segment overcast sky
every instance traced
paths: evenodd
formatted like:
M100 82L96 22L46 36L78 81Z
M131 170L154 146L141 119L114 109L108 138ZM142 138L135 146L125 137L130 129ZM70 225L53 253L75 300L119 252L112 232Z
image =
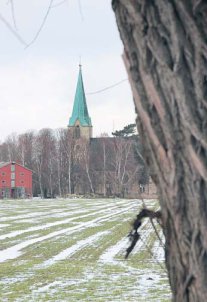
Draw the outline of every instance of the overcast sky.
M97 94L87 94L107 87L127 78L121 56L123 48L116 25L114 14L111 8L111 1L83 0L54 0L45 24L36 40L26 49L24 44L30 44L39 30L47 12L51 0L20 0L16 1L2 0L0 4L0 42L1 48L0 65L0 141L3 141L11 133L23 133L31 129L37 130L48 127L53 129L66 127L71 114L77 81L79 60L81 55L82 69L89 113L92 120L94 136L97 136L106 131L109 135L114 130L119 130L127 124L134 122L135 116L131 93L128 80L118 86ZM8 25L17 33L16 37L9 29ZM13 1L14 7L10 7ZM6 20L7 25L1 19Z

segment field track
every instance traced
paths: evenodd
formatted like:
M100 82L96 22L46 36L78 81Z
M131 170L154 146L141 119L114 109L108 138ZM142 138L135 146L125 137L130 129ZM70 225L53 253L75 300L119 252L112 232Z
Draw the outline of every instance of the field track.
M162 246L155 236L152 226L147 220L143 223L141 231L141 238L132 254L128 260L124 260L125 251L129 243L127 237L131 222L141 207L141 200L125 200L119 199L103 200L63 199L61 200L20 200L14 201L8 200L0 202L0 301L4 302L11 301L35 301L39 302L54 301L98 301L125 302L135 301L166 302L170 300L170 293L164 265L164 255ZM157 201L150 200L146 202L151 209L158 209Z

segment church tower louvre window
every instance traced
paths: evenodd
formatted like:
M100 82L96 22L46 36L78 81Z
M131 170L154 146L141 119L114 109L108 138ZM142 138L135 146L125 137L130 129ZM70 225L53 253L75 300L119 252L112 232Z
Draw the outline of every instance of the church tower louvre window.
M80 64L79 67L79 73L78 78L75 95L72 114L69 120L68 128L72 130L74 138L78 139L80 138L84 138L88 140L93 137L92 136L92 126L91 119L89 115L87 105L84 88L82 74L82 69Z
M81 138L80 137L80 127L78 124L76 127L75 125L74 132L74 137L77 139Z

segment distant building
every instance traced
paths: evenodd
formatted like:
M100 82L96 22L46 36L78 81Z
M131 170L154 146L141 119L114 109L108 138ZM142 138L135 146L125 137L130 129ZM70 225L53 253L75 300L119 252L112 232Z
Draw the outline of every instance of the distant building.
M31 198L32 196L32 171L29 169L21 165L14 162L1 162L0 165L0 199L9 198Z
M108 137L92 138L92 125L90 116L89 116L83 83L81 66L79 64L79 72L78 79L74 101L72 114L69 120L68 128L71 130L73 139L75 154L72 161L70 170L71 172L71 193L80 195L91 194L96 194L102 196L113 196L133 198L138 198L140 194L156 196L156 188L152 187L149 181L149 176L140 152L140 145L138 137Z
M71 118L70 116L68 127L73 130L73 134L74 138L78 139L79 138L83 138L90 139L92 136L92 126L91 119L89 116L86 100L83 82L82 76L81 65L79 65L79 74L78 79L75 96L72 114Z

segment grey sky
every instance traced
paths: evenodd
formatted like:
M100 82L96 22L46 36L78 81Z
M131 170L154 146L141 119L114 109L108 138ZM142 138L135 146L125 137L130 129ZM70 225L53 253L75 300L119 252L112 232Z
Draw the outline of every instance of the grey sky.
M68 0L61 5L55 6L63 0L54 0L52 5L56 7L51 9L46 22L38 38L30 47L26 48L8 29L4 23L0 20L0 35L1 51L0 62L1 66L0 73L0 122L0 138L1 142L8 135L14 132L19 134L31 129L37 130L45 127L54 128L66 127L72 109L78 73L79 56L81 58L84 84L86 93L99 90L127 78L121 57L122 47L111 6L111 2L104 0ZM119 129L129 123L133 123L135 117L131 93L128 81L114 88L101 93L87 96L88 107L94 128L94 137L103 132L111 133L113 129ZM11 6L9 0L2 0L0 6L0 13L21 37L26 43L30 43L36 34L44 18L50 2L49 0L23 0L13 1L15 19L13 19ZM79 3L82 5L80 10Z

